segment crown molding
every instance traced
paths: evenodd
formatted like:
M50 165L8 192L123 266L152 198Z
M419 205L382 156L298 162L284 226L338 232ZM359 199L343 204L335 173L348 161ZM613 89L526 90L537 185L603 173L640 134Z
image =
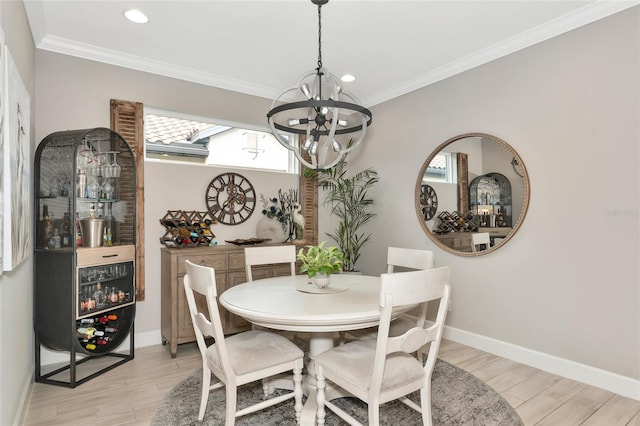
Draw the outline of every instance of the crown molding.
M624 10L640 4L639 0L623 1L600 0L591 4L522 33L461 58L418 77L404 82L372 96L361 99L364 105L370 107L435 83L507 55L531 46Z
M277 91L268 87L253 84L240 80L200 71L139 56L125 53L63 38L47 35L37 44L37 48L53 52L127 68L214 87L266 98L276 97Z
M515 36L485 48L410 80L403 82L388 89L360 99L363 105L370 107L414 91L541 42L640 4L640 0L599 0L586 6ZM279 90L271 87L253 84L236 79L196 70L151 59L107 49L46 34L46 30L42 13L42 5L37 1L25 3L37 48L49 51L127 68L246 94L271 99L278 95Z

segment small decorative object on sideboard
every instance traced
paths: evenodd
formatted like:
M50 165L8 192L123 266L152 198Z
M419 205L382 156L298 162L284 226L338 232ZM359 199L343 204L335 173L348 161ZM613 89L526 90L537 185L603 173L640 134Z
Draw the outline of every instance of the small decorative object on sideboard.
M208 212L173 210L169 210L160 220L160 224L165 227L165 232L159 241L167 247L172 248L195 247L215 244L214 240L215 236L210 228L212 224L216 224L217 220Z
M225 240L225 242L235 245L241 246L250 245L255 245L270 241L269 239L251 238L247 239Z
M263 194L259 195L263 205L262 213L264 217L258 222L256 229L257 238L266 238L271 240L275 243L285 242L291 240L295 240L301 242L304 225L304 217L301 223L299 219L300 215L295 215L301 208L298 202L298 190L291 189L284 191L280 189L277 197L266 198Z

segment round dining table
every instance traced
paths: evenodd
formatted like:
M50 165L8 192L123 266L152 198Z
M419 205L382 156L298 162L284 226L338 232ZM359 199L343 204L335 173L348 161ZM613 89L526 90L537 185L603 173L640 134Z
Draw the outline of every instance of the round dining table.
M380 317L379 294L381 277L350 274L336 274L331 276L330 285L324 289L317 288L306 275L286 276L261 279L234 286L228 289L219 296L219 303L229 311L244 318L253 324L271 329L310 333L309 355L311 359L305 378L305 392L308 396L303 413L301 424L313 424L315 417L315 378L313 360L315 356L334 347L335 332L367 328L378 325ZM335 389L334 396L327 395L328 400L342 395Z
M310 332L310 355L314 356L333 347L334 332L366 328L378 325L380 316L379 297L380 277L350 274L336 274L331 276L331 284L325 289L318 289L306 275L284 276L261 279L234 286L225 291L219 298L221 305L229 311L258 326L279 330Z

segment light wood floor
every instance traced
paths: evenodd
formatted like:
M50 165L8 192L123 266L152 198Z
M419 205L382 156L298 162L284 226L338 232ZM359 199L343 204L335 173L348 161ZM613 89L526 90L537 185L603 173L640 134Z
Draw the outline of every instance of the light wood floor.
M194 343L179 346L177 358L172 359L166 346L160 345L136 349L135 359L73 389L37 383L34 387L24 425L90 425L95 426L148 425L159 403L170 389L200 366L201 358ZM561 426L581 425L590 426L614 426L619 425L640 426L640 402L508 360L451 341L442 341L440 355L442 359L470 372L494 388L516 409L526 425Z

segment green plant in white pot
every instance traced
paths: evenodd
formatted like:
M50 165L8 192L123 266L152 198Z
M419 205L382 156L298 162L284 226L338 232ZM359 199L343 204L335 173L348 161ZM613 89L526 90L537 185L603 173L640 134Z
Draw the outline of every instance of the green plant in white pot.
M331 207L331 213L339 218L338 227L331 233L326 234L335 241L340 249L344 254L344 260L343 271L348 272L357 271L355 265L360 256L362 247L371 239L371 233L362 232L360 228L376 216L372 209L374 201L369 194L379 180L377 171L371 168L355 173L349 173L346 156L332 168L323 170L305 169L304 175L311 178L317 177L319 187L326 190L324 204Z
M343 268L344 255L339 248L334 246L324 247L326 242L322 241L319 245L309 246L302 248L298 251L297 257L301 262L300 272L306 272L309 279L314 279L315 284L319 287L326 287L329 283L329 275L335 272L341 272Z

